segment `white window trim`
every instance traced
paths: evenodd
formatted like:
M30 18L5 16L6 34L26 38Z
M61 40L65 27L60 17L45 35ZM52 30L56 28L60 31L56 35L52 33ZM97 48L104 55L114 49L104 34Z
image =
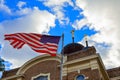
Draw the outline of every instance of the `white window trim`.
M37 75L32 77L31 80L33 80L38 77L41 76L48 76L48 80L50 80L50 73L45 73L47 74L41 73Z

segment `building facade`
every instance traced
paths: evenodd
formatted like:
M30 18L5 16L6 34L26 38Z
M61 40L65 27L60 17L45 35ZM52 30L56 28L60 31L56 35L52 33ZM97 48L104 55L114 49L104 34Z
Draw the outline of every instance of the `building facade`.
M101 58L99 54L95 52L97 51L96 50L93 46L91 47L84 47L83 45L76 43L71 43L64 47L64 49L62 50L64 53L63 67L62 76L63 79L61 80L120 80L120 67L119 67L112 69L106 70ZM60 66L61 61L61 57L62 56L58 55L55 57L45 54L32 59L27 62L22 66L18 68L9 71L5 71L4 70L3 75L1 80L60 80L60 76L61 64Z

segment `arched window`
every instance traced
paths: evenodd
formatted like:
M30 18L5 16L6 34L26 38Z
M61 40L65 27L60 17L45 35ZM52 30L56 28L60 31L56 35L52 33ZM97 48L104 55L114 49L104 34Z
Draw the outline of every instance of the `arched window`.
M78 75L76 78L76 80L85 80L85 77L82 75Z
M40 76L34 79L35 80L48 80L48 76Z

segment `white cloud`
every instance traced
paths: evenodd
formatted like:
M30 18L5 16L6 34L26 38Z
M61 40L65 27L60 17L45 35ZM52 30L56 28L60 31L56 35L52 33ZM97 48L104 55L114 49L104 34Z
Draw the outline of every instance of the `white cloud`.
M32 12L33 10L30 8L26 7L27 3L22 1L20 1L17 3L17 7L20 9L16 11L12 14L14 15L18 15L18 16L22 15L26 15Z
M12 14L11 13L11 11L9 7L5 5L5 1L4 0L0 0L0 11L4 11L4 13Z
M61 6L57 6L53 8L53 12L54 11L56 16L60 23L60 24L64 24L64 20L65 21L69 20L65 17L64 12Z
M66 17L65 16L65 12L63 8L64 7L69 4L69 5L73 6L73 2L70 0L59 0L61 1L53 0L44 0L46 1L40 0L37 1L43 1L44 2L44 5L50 7L55 14L61 25L62 23L63 25L68 23L69 21L70 20Z
M65 3L67 3L71 5L72 5L74 4L70 1L72 0L60 0L59 2L56 0L46 0L44 4L48 6L64 6Z
M6 41L5 43L4 41L4 46L6 47L3 47L2 52L3 54L0 55L2 56L4 60L8 61L13 64L9 67L12 68L16 68L21 66L26 62L32 58L33 58L39 55L39 53L34 52L29 46L25 45L24 46L22 49L16 50L18 49L13 49L13 47L9 44L10 43Z
M14 68L19 66L28 60L38 55L38 53L34 54L35 52L31 50L28 46L24 46L22 49L18 50L13 49L9 44L8 42L3 40L4 38L4 34L20 32L29 32L44 33L48 33L49 29L55 26L55 20L58 19L61 24L66 24L70 21L69 20L65 15L64 7L69 4L69 5L73 6L73 4L71 0L58 0L60 1L54 0L37 0L39 1L43 1L44 5L49 7L53 12L55 15L52 14L47 11L42 11L37 8L38 7L30 8L26 7L27 3L25 2L19 1L17 5L19 9L13 12L11 10L13 9L11 9L6 5L5 4L4 0L1 0L0 3L0 11L5 11L5 12L16 16L23 15L25 15L21 17L13 20L6 21L2 21L4 22L0 23L0 43L2 43L3 47L1 54L6 60L11 62L14 65L12 67ZM120 42L120 35L119 37L120 27L119 29L120 22L119 24L120 18L119 14L120 12L119 5L120 1L118 0L76 0L76 5L84 10L83 11L81 14L82 14L86 17L81 20L76 20L74 24L72 26L76 29L80 29L85 25L89 25L90 27L88 28L93 29L99 32L94 35L90 36L91 42L90 40L90 45L95 45L96 48L99 53L100 51L100 54L107 68L112 67L120 66L120 58L119 60L120 54L120 50L119 46ZM107 47L105 46L103 45L107 45ZM21 58L22 56L22 60Z
M36 32L40 33L45 32L47 33L49 31L50 27L54 27L55 25L55 16L50 13L46 11L41 11L37 9L35 9L32 11L33 12L25 16L14 20L6 21L2 22L1 24L4 29L5 29L6 33L8 33L19 32L17 31L21 32L25 31L26 32Z
M75 21L72 26L74 27L72 28L79 29L80 29L84 26L88 24L88 22L86 18L79 20L77 20Z
M76 1L77 6L78 6L83 9L83 12L82 13L88 21L87 22L85 21L86 24L89 24L91 24L90 29L93 29L100 32L96 34L92 36L91 35L91 39L97 43L104 43L110 46L110 48L108 49L105 47L107 51L101 53L102 57L103 55L107 55L103 58L103 60L107 68L112 67L120 66L120 59L117 57L120 57L120 47L119 49L120 41L119 42L120 38L119 32L120 30L120 22L119 24L120 18L120 14L119 16L120 11L119 6L120 0L79 0L81 1L77 0ZM79 23L76 24L83 25L82 23L84 23L84 22L80 23L80 21L75 21ZM79 30L81 27L82 26L73 25L76 26L78 27ZM109 53L104 53L107 52Z
M19 8L20 9L26 5L26 2L20 1L19 1L17 5Z
M6 5L4 0L1 0L0 3L0 12L3 13L3 14L9 16L7 15L12 16L21 16L26 15L32 12L34 10L31 8L26 7L27 3L26 5L26 2L20 1L17 3L16 7L18 7L18 10L15 10Z
M12 14L14 15L12 16L16 15L14 16L18 15L19 16L26 15L32 12L32 9L30 8L24 7L26 8L20 8L22 9L18 10Z
M17 50L12 48L12 46L10 46L9 42L5 41L4 40L4 34L15 33L21 32L25 32L30 33L28 32L35 33L48 33L50 29L51 28L55 26L55 21L56 17L47 11L42 11L37 9L39 8L34 8L34 10L29 14L23 17L12 20L5 21L1 23L0 24L0 29L1 33L0 34L1 38L0 39L0 43L2 43L3 47L2 52L1 50L1 55L5 60L9 61L13 64L12 68L14 68L20 66L25 62L30 59L38 55L39 54L30 49L27 45L22 48L23 49Z

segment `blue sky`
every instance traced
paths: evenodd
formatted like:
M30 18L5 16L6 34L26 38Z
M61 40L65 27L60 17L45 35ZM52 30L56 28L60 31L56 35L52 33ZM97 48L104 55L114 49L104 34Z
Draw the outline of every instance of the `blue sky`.
M33 51L26 45L21 49L19 50L13 49L9 44L9 42L5 41L4 40L4 34L16 33L17 32L36 33L54 35L61 36L63 32L65 35L65 45L66 45L72 42L71 34L71 30L75 29L75 41L84 45L84 34L87 34L88 36L89 45L91 46L95 46L97 50L97 51L101 56L106 68L110 68L120 66L120 59L119 61L120 55L120 49L118 45L119 43L120 45L120 40L119 42L120 36L117 34L120 30L119 25L120 17L118 13L120 13L119 5L120 1L118 0L114 1L114 0L103 0L56 0L13 0L15 1L7 0L0 0L0 43L2 46L0 53L0 56L7 61L11 62L12 63L11 68L16 68L21 66L27 61L39 55L39 54ZM59 47L58 53L60 53L61 49L60 44Z

